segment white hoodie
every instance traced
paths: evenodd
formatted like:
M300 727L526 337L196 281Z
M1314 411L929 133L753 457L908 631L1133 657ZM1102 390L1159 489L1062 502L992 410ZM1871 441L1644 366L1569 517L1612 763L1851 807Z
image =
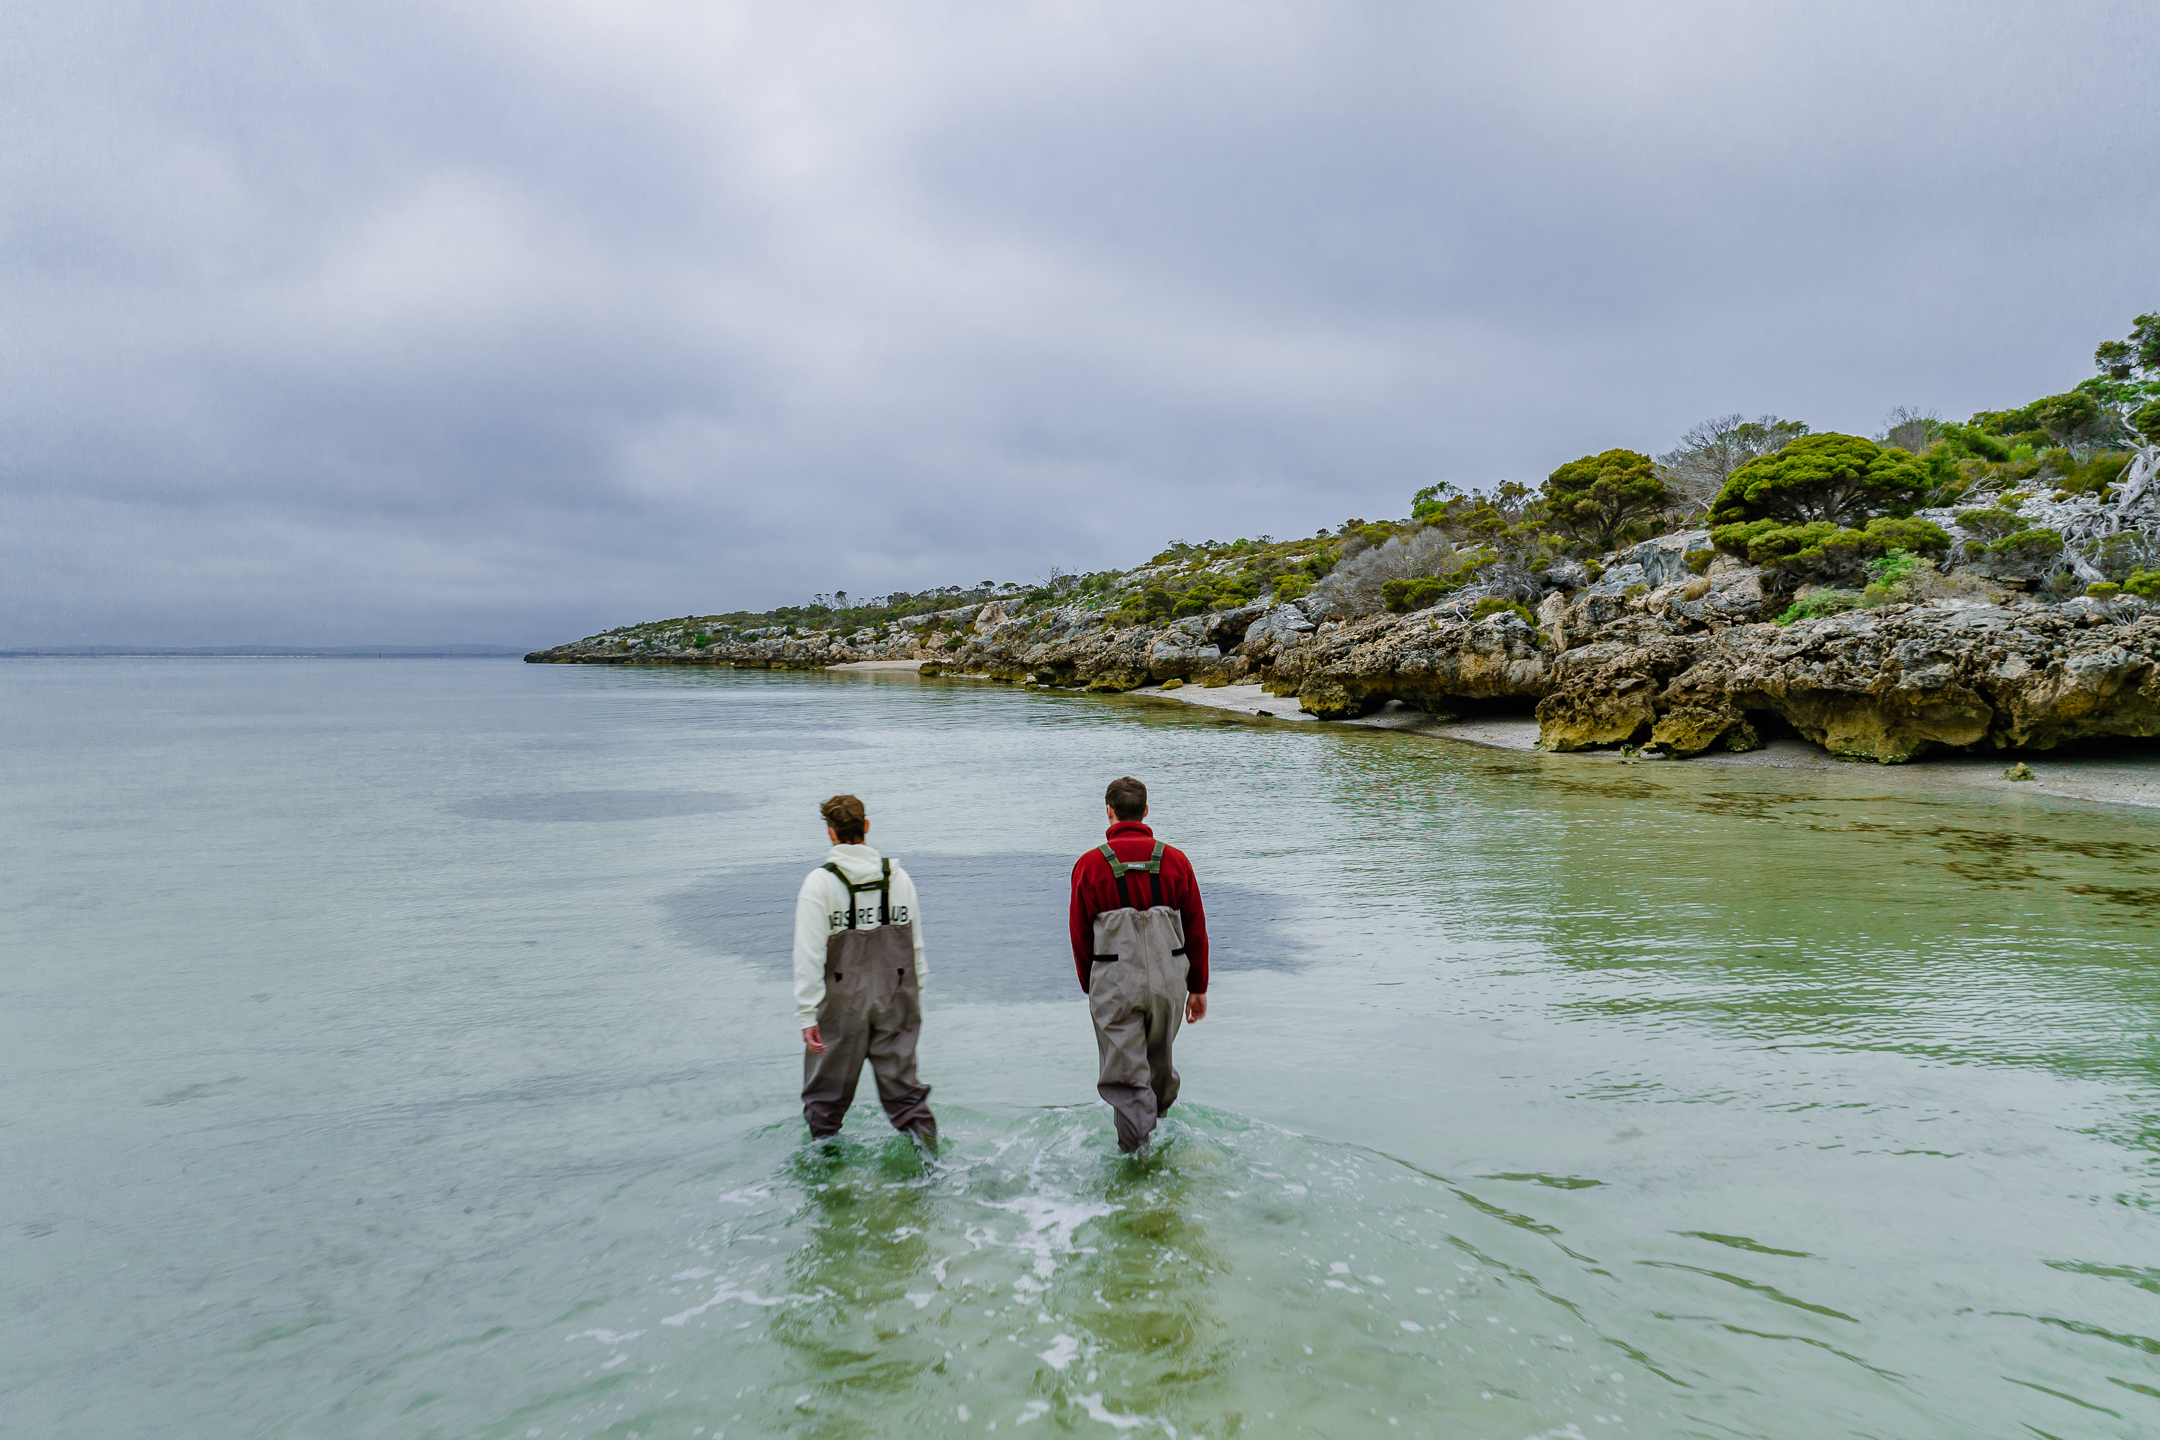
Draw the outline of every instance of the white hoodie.
M821 866L808 874L798 893L795 928L794 965L799 1027L813 1026L825 992L823 976L829 936L846 929L850 893L840 881ZM923 932L914 884L903 868L895 863L891 875L888 912L891 925L912 923L915 966L919 988L927 985ZM883 867L879 851L865 844L837 844L826 857L858 884L877 880ZM875 890L858 895L857 928L878 928L878 902Z

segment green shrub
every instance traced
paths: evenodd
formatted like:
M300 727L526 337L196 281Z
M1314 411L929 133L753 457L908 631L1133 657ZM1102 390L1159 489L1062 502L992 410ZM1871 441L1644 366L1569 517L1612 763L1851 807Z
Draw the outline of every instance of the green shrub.
M2007 536L1987 546L1986 553L1991 560L2024 568L2035 568L2053 563L2061 554L2064 548L2063 538L2059 532L2050 529L2032 528Z
M1867 564L1866 568L1871 584L1890 586L1902 584L1909 580L1918 567L1918 557L1905 550L1893 549L1880 558Z
M1952 544L1952 537L1937 524L1923 519L1884 516L1870 520L1864 532L1873 541L1885 547L1885 551L1901 550L1917 554L1941 555L1947 553Z
M2089 584L2085 592L2088 597L2099 599L2110 599L2122 593L2123 587L2115 583L2103 581Z
M1183 592L1175 595L1171 611L1172 616L1181 618L1205 614L1236 602L1234 586L1212 575L1202 575L1189 582Z
M1797 621L1841 613L1860 608L1865 604L1863 595L1850 590L1825 588L1815 590L1798 600L1779 616L1776 623L1782 626L1789 626Z
M1950 535L1932 522L1909 518L1877 517L1863 530L1844 528L1826 519L1795 526L1767 520L1721 526L1711 532L1717 548L1739 556L1786 579L1812 580L1820 583L1859 581L1870 563L1895 550L1915 554L1941 554L1951 546Z
M1312 582L1303 574L1285 574L1277 577L1273 582L1273 594L1276 601L1282 603L1300 598L1310 592Z
M1751 544L1759 537L1787 527L1780 521L1773 519L1762 519L1750 522L1738 522L1718 526L1712 529L1711 536L1714 549L1748 560Z
M2149 601L2160 600L2160 571L2146 570L2139 570L2128 578L2124 585L2124 589L2134 596Z
M1603 567L1598 559L1591 558L1584 561L1589 582L1594 584L1603 576Z
M1684 556L1685 567L1693 574L1700 576L1706 573L1717 552L1715 548L1701 548L1687 551Z
M1117 613L1120 622L1127 625L1158 622L1170 618L1178 601L1159 580L1142 591L1130 593L1120 602Z
M1998 505L1993 507L1959 512L1953 517L1959 528L1980 537L1982 546L2025 528L2027 523L2014 509Z
M2160 398L2143 404L2129 415L2128 423L2148 444L2160 444Z
M1773 454L1762 456L1735 470L1713 503L1711 519L1725 525L1772 518L1789 524L1822 521L1848 526L1882 513L1906 514L1920 502L1929 488L1925 472L1912 456L1901 450L1887 449L1858 436L1831 434L1803 436Z
M1489 596L1479 600L1471 611L1471 619L1476 622L1496 613L1513 613L1533 628L1537 628L1537 618L1523 603L1496 596Z
M2119 450L2094 452L2081 462L2068 449L2056 449L2046 456L2058 477L2057 500L2083 494L2102 494L2117 482L2133 457L2132 452Z
M1612 548L1642 521L1673 504L1676 497L1665 482L1656 462L1647 455L1624 449L1614 449L1562 465L1549 476L1542 488L1552 525L1602 549Z
M2135 532L2127 531L2104 537L2088 551L2088 556L2109 582L2121 584L2143 568L2147 553L2147 542L2143 536Z
M1438 577L1422 577L1413 579L1395 579L1384 582L1382 586L1383 602L1390 613L1406 613L1430 607L1455 587Z
M1863 601L1870 606L1907 602L1918 598L1915 593L1917 578L1924 573L1932 573L1933 565L1910 551L1893 549L1865 566L1870 581L1863 591Z

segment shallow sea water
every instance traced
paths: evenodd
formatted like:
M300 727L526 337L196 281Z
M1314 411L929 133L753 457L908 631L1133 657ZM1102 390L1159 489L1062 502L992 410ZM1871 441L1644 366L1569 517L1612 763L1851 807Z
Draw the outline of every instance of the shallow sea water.
M1825 776L1615 765L908 675L634 671L481 661L10 661L0 668L0 1076L0 1430L27 1435L613 1437L1023 1435L1586 1437L2123 1436L2160 1434L2160 845L2148 812L1941 790L1862 766ZM867 798L876 842L918 875L932 967L923 1056L946 1146L925 1162L861 1099L839 1143L805 1144L785 946L794 886L824 848L815 800L844 789ZM1194 856L1219 936L1211 1016L1179 1041L1186 1095L1145 1163L1118 1158L1062 933L1068 858L1099 840L1102 784L1128 771L1149 780L1159 832Z

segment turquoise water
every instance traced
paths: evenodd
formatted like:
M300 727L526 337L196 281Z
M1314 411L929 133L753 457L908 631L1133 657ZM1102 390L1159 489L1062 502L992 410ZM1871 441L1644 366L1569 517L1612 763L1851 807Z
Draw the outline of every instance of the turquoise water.
M1022 1435L1634 1436L2127 1436L2160 1433L2159 845L2146 812L1946 792L1867 768L1824 775L1601 764L903 675L643 671L447 661L48 661L2 666L0 1246L0 1429L25 1435L610 1437ZM927 1165L860 1105L837 1148L804 1145L785 944L794 885L824 847L814 801L841 789L866 796L876 841L918 874L933 969L922 1063L948 1143ZM1221 937L1211 1015L1179 1043L1187 1093L1150 1162L1118 1159L1063 935L1063 869L1099 837L1102 784L1127 771L1150 781L1159 831L1195 857Z

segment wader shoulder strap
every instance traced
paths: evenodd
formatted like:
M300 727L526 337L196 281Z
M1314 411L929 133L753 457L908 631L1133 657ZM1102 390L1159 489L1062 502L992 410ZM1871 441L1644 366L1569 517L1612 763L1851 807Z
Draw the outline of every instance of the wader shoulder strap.
M1158 838L1148 859L1143 862L1124 862L1116 854L1111 845L1106 842L1099 849L1109 866L1117 887L1122 908L1132 908L1126 876L1128 871L1144 871L1152 877L1153 903L1158 906L1165 905L1161 872L1161 860L1166 845Z
M882 927L889 923L889 902L892 861L888 856L882 860L881 874L878 879L861 883L853 882L835 862L829 862L821 867L834 875L849 891L846 928L853 931L857 927L855 898L862 892L876 890L879 894L878 924Z

